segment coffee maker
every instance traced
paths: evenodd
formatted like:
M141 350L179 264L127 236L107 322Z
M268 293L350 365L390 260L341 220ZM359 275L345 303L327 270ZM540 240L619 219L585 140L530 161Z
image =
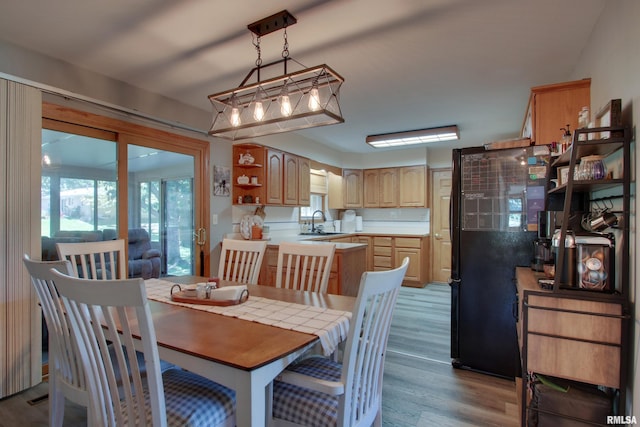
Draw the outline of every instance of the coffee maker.
M544 271L544 264L553 264L554 261L551 244L553 235L557 226L559 216L563 212L551 211L538 211L538 228L537 237L533 242L533 256L531 264L532 271Z

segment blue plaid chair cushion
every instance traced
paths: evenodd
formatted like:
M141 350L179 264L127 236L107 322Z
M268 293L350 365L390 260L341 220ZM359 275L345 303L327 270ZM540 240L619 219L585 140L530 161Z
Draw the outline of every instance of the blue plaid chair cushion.
M312 427L332 427L337 425L339 401L338 397L275 380L273 384L273 417L285 420L301 425ZM317 356L304 359L288 367L286 370L329 381L340 381L341 377L342 365L324 357Z
M202 377L178 368L165 370L162 375L166 406L167 420L167 426L180 426L203 427L224 426L228 425L227 420L235 415L235 392L219 384ZM147 404L147 425L151 425L151 408Z

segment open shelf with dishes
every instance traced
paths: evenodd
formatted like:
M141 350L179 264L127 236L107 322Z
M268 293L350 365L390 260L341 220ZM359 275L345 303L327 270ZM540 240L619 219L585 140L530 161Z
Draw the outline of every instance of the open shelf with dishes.
M264 183L266 182L265 153L264 147L258 144L244 143L233 145L233 157L234 161L232 182L233 180L233 189L232 196L234 205L261 205L265 203L266 195Z

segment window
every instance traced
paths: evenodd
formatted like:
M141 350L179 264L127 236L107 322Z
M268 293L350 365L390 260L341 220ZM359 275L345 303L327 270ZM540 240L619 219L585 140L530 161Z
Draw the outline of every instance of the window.
M304 221L311 220L312 213L318 210L325 211L324 207L324 203L325 195L323 194L311 193L310 198L310 206L306 207L300 207L300 221Z
M113 135L106 132L100 133L98 138L46 129L42 130L42 140L41 217L42 236L52 237L57 231L66 230L93 231L92 230L117 229L118 204L116 172L116 146ZM99 157L90 153L100 153Z

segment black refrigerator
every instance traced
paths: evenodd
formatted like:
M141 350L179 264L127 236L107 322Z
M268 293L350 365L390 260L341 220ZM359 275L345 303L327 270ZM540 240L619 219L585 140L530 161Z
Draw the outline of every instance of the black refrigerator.
M537 212L544 209L548 151L547 146L487 150L483 147L453 150L453 178L450 210L452 251L451 294L451 354L453 367L466 368L506 378L513 378L519 375L518 351L516 327L516 306L515 266L530 266L533 255L533 243L537 236Z

